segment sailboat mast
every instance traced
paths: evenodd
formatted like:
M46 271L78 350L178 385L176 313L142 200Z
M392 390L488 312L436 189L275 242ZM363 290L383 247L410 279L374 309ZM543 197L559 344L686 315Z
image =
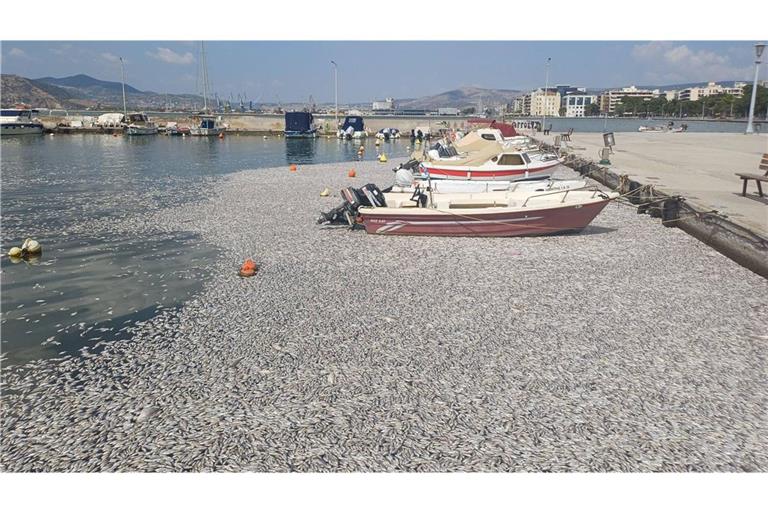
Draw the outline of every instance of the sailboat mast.
M125 90L125 73L123 59L122 57L119 58L121 65L122 88L123 103L124 107L124 122L127 122L127 110Z
M203 88L204 108L204 112L208 110L207 102L208 92L208 77L206 59L205 55L204 42L201 41L201 61L203 80Z

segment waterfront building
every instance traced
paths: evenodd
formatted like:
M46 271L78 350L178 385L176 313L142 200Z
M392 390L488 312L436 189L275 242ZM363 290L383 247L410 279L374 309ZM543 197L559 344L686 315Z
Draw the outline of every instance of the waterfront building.
M678 91L674 90L668 90L663 93L667 101L672 101L676 99L678 99Z
M586 107L597 102L599 98L595 95L591 95L578 92L573 92L575 93L567 94L562 100L562 107L565 108L565 117L584 117L586 112Z
M383 101L373 101L372 105L372 109L374 112L379 111L390 111L394 110L394 98L387 98Z
M559 117L559 112L561 101L560 94L558 93L556 88L550 88L546 90L542 89L538 89L530 94L530 116L538 116Z
M714 82L709 82L705 87L691 87L683 89L678 92L678 98L682 101L696 101L700 98L725 94L729 94L738 97L743 96L743 89L746 84L742 82L736 82L733 87L725 87Z
M652 99L657 97L663 94L657 89L655 90L639 89L633 85L617 90L609 90L600 95L599 101L601 112L612 114L615 112L616 107L624 97L632 97Z

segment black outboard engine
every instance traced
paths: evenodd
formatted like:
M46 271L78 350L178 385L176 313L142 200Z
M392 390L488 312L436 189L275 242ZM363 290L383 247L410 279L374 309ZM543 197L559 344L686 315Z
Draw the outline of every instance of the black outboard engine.
M400 164L399 166L392 169L393 172L396 172L401 169L408 169L415 172L418 168L420 164L420 161L416 159L412 159L408 161Z
M333 225L342 224L347 224L354 227L356 223L356 219L358 215L358 209L362 206L382 207L387 205L382 191L374 184L367 184L358 189L352 187L348 187L341 190L340 194L344 201L342 204L328 212L321 212L320 216L317 220L317 224L329 224Z

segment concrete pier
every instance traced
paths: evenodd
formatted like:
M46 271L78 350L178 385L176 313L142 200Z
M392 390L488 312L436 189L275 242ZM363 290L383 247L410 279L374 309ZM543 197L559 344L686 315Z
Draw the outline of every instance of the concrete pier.
M715 210L763 237L768 239L768 197L759 198L754 182L749 183L747 197L741 196L742 182L734 173L739 172L757 173L761 154L768 152L768 135L750 135L723 133L616 133L614 151L610 157L611 165L607 167L618 175L625 174L631 179L647 184L653 184L656 190L672 195L681 195L704 210ZM564 142L560 145L566 151L580 157L598 161L600 149L604 148L602 133L573 133L570 142ZM536 134L535 138L552 145L558 133L553 133L547 136Z

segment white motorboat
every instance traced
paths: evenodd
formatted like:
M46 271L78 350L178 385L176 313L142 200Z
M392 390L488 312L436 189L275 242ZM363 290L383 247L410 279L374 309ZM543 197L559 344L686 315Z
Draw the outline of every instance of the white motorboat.
M141 135L153 135L158 134L159 130L155 123L148 118L145 113L130 113L127 117L126 134L134 136Z
M43 123L38 119L32 116L39 111L28 108L16 108L12 109L2 109L0 112L0 135L4 136L15 135L38 135L43 133Z
M582 189L588 186L587 181L582 179L566 180L547 179L526 181L479 181L446 179L434 180L429 180L417 176L409 186L393 186L390 192L413 193L418 189L426 191L428 186L433 193L473 193L496 192L515 192L526 193L543 192L559 190L573 190Z
M217 136L224 132L225 128L221 123L220 119L213 115L202 114L196 117L197 123L195 126L190 127L189 133L193 136Z

